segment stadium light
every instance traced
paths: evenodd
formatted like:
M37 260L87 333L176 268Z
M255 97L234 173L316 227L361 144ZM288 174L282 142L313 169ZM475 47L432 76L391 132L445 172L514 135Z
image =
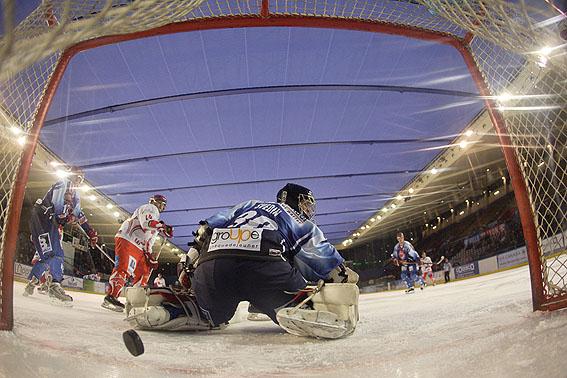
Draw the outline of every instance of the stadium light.
M13 126L10 129L11 131L14 135L18 136L23 132L19 127Z
M92 201L96 200L96 196L95 195L91 195L87 198L90 198L88 199Z
M17 142L20 146L24 146L26 143L26 137L27 136L23 135L19 137L18 136Z
M408 191L410 194L414 193L415 190L413 188L409 188Z
M431 169L431 173L435 175L436 173L437 175L438 171L436 168L432 168L434 169Z
M60 178L66 178L69 174L70 173L66 171L61 169L57 169L55 172L56 175Z
M403 198L403 196L401 195L397 195L396 198L398 200L402 200Z
M464 140L465 141L461 141L459 144L459 145L461 149L465 149L469 143L468 141Z
M106 206L106 208L111 209L115 206L114 205L110 203L109 202Z
M468 137L470 137L475 133L471 130L467 130L465 133L465 135Z
M116 212L113 213L113 216L117 218L120 216L120 213L116 211Z

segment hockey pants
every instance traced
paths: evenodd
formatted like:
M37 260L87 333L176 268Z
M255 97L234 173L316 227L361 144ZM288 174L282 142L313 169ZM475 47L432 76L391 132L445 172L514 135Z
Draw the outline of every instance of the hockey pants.
M198 265L195 271L192 284L198 304L212 323L217 326L230 320L235 313L238 305L242 301L248 301L263 313L267 315L277 324L276 313L279 309L287 306L292 302L294 295L285 292L293 293L305 288L306 282L300 273L287 262L283 261L270 261L252 260L241 258L224 257L206 261Z
M117 298L125 285L128 278L132 277L132 284L137 285L146 286L150 275L150 270L143 252L133 244L123 238L115 237L115 266L109 279L109 285L107 289L107 294L115 298Z

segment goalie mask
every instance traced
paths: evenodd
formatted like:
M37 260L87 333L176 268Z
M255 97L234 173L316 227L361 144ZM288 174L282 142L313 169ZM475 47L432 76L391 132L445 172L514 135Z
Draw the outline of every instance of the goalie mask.
M291 183L289 183L277 192L277 202L286 204L308 219L313 219L316 209L316 201L311 190L303 186Z
M159 194L155 194L157 195L154 195L150 198L149 203L155 205L158 209L159 212L163 212L165 209L167 204L167 200L165 196Z

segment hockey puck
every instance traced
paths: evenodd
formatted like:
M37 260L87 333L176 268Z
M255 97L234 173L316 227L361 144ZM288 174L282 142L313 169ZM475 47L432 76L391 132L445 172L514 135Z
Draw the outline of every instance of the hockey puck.
M144 346L142 341L140 337L136 331L131 329L123 332L123 340L126 347L130 353L134 356L138 356L144 353Z

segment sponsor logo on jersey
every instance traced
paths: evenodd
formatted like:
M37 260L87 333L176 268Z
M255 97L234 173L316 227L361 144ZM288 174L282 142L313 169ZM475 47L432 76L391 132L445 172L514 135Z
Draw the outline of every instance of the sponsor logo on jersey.
M237 228L215 228L211 236L211 239L208 250L209 252L217 250L228 249L237 249L253 251L260 251L262 235L263 229Z
M52 251L52 247L49 233L43 233L38 236L38 240L40 245L41 251L44 254Z

